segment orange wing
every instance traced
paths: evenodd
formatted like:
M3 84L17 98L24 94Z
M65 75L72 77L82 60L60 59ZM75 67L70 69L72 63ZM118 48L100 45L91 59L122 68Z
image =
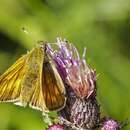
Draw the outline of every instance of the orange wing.
M19 98L21 90L21 86L20 84L25 72L24 67L25 67L26 59L26 55L23 56L16 61L4 74L0 76L0 102L14 102L18 100L19 100Z
M2 75L0 77L0 102L13 102L18 105L25 106L27 102L28 103L30 107L40 110L44 112L48 111L49 110L58 110L63 108L66 102L65 92L65 88L62 80L52 60L53 59L49 59L45 51L45 44L41 45L43 46L40 45L30 51L30 52L19 59ZM29 70L28 71L25 69L29 68ZM30 91L30 87L32 88ZM27 76L31 75L30 76L30 77ZM30 93L29 94L29 95L26 94ZM35 66L34 68L32 67ZM34 81L36 82L31 82Z
M42 89L43 97L45 101L46 107L50 110L59 110L63 108L66 102L65 91L65 87L61 78L52 60L53 59L50 59L45 55L46 56L43 64L42 75Z

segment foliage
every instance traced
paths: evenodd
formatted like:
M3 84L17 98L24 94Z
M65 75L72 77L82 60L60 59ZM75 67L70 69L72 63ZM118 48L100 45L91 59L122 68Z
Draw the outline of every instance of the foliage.
M130 47L130 1L128 0L84 0L80 1L76 0L20 0L1 0L0 3L0 73L2 74L15 60L32 47L36 44L38 40L42 40L52 42L54 42L57 36L65 38L72 42L81 50L85 45L87 48L87 60L93 68L95 68L99 74L98 83L98 94L99 100L101 104L101 108L104 113L113 117L119 120L123 120L130 116L130 99L130 78L129 80L130 73L130 55L129 51ZM44 125L42 119L41 113L36 111L29 108L24 109L10 104L0 104L0 130L44 130ZM29 33L27 34L22 31L22 30L23 26ZM125 128L126 130L130 129L130 126Z

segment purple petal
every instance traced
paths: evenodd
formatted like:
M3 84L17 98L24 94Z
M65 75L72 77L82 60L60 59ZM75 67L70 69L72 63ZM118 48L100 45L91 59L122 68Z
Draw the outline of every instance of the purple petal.
M65 130L62 125L57 124L53 124L55 125L52 125L48 128L45 130Z
M78 97L82 98L86 97L88 98L94 91L95 90L96 74L94 71L95 70L90 69L85 60L86 50L85 48L83 54L82 58L80 58L79 54L75 46L71 44L66 41L63 41L59 38L57 38L57 44L59 48L59 50L54 51L49 44L48 48L48 52L54 61L55 61L57 69L64 82L68 84L73 90Z
M103 125L101 129L102 130L119 130L119 123L116 121L110 118L106 119L103 123Z

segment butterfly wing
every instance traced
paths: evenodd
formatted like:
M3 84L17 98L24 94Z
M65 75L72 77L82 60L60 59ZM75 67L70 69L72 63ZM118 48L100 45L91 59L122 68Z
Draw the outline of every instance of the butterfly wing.
M65 93L65 87L61 78L57 70L53 61L49 56L45 55L42 71L42 89L43 97L45 101L46 107L50 110L59 110L63 108L65 104L66 100Z
M1 76L0 77L0 101L3 102L13 102L18 105L25 106L26 106L28 103L30 107L40 110L44 112L50 110L58 110L64 107L66 99L65 96L65 88L61 78L52 60L48 58L48 57L45 51L45 45L41 46L43 47L39 46L31 51L26 55L17 60L14 65L13 65Z
M50 60L49 57L46 53L45 48L45 44L44 43L42 50L42 55L40 50L39 56L39 61L36 62L39 62L39 70L40 70L38 75L37 75L38 77L34 84L35 88L30 101L30 107L34 108L35 109L42 110L40 111L46 112L50 110L58 110L64 107L66 99L65 94L65 90L64 85L60 76L59 75L53 62L51 58Z
M0 76L0 102L13 102L17 101L20 95L21 90L21 86L20 84L25 72L24 67L25 67L26 59L26 55L23 56L16 61L4 74Z
M41 76L42 72L43 63L44 55L44 44L41 46L40 46L32 52L32 56L31 56L32 58L31 59L32 61L30 62L30 66L34 65L32 66L34 67L30 67L31 71L31 72L28 73L32 73L32 71L34 76L35 73L36 80L35 78L35 82L33 82L32 86L33 90L29 101L29 106L34 109L40 110L44 112L48 111L48 108L46 107L44 99L42 93L41 79L42 75ZM26 86L25 90L26 92L26 88L27 88ZM33 59L34 57L34 60L32 60ZM33 72L34 71L35 69L35 72Z
M48 109L45 104L45 102L43 98L41 90L38 88L40 88L39 83L39 79L38 81L37 79L36 84L34 84L35 88L29 103L29 105L31 108L45 112L49 111L48 110Z
M32 49L32 50L22 57L17 60L4 74L0 76L0 102L12 102L17 105L24 106L25 106L28 104L33 108L40 110L45 111L45 105L43 97L41 92L40 85L40 69L42 66L43 56L43 52L40 46L36 46L38 47Z

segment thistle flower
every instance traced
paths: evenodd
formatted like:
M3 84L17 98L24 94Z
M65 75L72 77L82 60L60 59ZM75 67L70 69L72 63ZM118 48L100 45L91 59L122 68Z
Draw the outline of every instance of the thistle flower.
M102 122L103 122L101 130L119 130L120 126L120 124L115 120L111 118L104 118Z
M100 119L100 108L95 97L96 87L96 71L90 68L87 64L85 58L86 50L85 48L81 59L75 46L69 43L66 40L62 41L59 37L57 40L58 50L53 50L53 49L50 44L47 49L48 54L50 54L50 55L54 61L57 67L57 69L65 84L67 93L67 97L66 106L59 112L61 117L65 118L68 122L71 122L68 124L73 124L77 127L80 128L91 129L97 127L99 123Z
M90 99L86 101L87 100L76 99L76 100L71 110L71 114L70 118L71 122L77 126L77 127L86 129L90 129L98 127L100 120L100 112L99 114L100 109L99 111L100 108L95 98L91 98L93 99Z
M62 41L60 38L57 38L57 43L58 49L54 50L51 45L52 44L47 43L47 52L52 58L52 59L56 65L58 71L65 85L66 90L67 98L66 104L64 108L58 112L60 117L61 122L62 122L64 127L68 130L73 129L71 128L86 129L92 130L97 128L100 124L100 107L96 99L96 71L90 68L85 59L86 52L86 48L84 48L84 51L82 57L80 57L78 52L75 46L69 43L65 40ZM104 118L102 122L102 125L101 130L118 130L123 127L129 124L130 120L122 121L124 122L120 123L115 120L111 118ZM57 125L54 125L50 127L46 130L56 130L53 128L58 128ZM63 129L58 129L61 130Z
M55 62L57 66L57 68L62 78L65 82L66 83L72 88L77 97L82 98L82 99L86 97L88 98L91 96L95 89L96 79L96 71L92 69L90 69L85 60L86 49L84 49L84 52L82 57L81 59L77 50L74 45L73 45L69 43L66 40L62 41L59 37L57 40L57 44L59 48L59 50L58 51L54 51L51 47L52 46L48 46L48 50L47 48L48 53L49 53Z
M48 128L45 130L65 130L63 126L58 124L53 124L55 125L52 125Z
M120 122L109 117L104 117L101 122L102 122L102 125L101 130L118 130L123 128L129 124L130 124L130 119L127 119L121 122Z

